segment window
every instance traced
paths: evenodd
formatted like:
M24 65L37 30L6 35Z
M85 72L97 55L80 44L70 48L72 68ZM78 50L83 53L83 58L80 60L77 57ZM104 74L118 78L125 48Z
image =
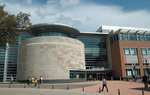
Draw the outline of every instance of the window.
M142 55L147 55L147 49L145 48L141 48L141 51Z
M135 69L134 74L136 76L140 76L140 69Z
M131 40L136 40L136 34L129 34L130 41Z
M119 35L119 39L122 40L123 40L123 34L121 32Z
M137 52L136 48L131 48L131 55L136 55L137 53Z
M145 35L146 39L146 41L150 41L150 35Z
M119 33L115 35L112 37L113 38L113 40L109 40L112 41L112 43L115 42L116 40L131 40L131 41L150 41L150 34L145 34L143 33L143 34L139 34L139 33L130 33L130 32L129 33ZM116 37L118 37L117 39ZM118 34L119 34L119 35ZM117 36L118 35L118 36Z
M130 48L124 48L124 55L130 55Z
M137 40L140 41L140 34L137 34Z
M148 50L148 55L150 55L150 47Z
M145 40L144 35L145 34L140 34L140 41L144 41Z
M134 69L136 70L132 69L126 69L126 76L129 76L130 77L134 75L136 76L140 76L140 69Z
M149 68L145 68L143 69L145 74L148 76L149 75L150 77L150 69Z
M126 76L132 76L132 69L126 69Z
M123 40L128 40L128 34L123 34Z
M124 48L124 55L137 55L137 48Z

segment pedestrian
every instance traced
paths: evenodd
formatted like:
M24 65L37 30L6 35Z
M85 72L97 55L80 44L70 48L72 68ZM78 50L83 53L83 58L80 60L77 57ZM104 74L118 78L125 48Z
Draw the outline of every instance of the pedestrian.
M146 74L144 74L142 82L143 80L145 88L148 88L148 83Z
M35 88L37 85L37 78L35 78L34 83Z
M104 76L103 79L103 83L102 92L105 86L107 91L108 93L107 82L105 78Z
M11 76L11 85L13 82L13 76Z
M134 74L132 77L132 81L136 82L137 80Z
M32 84L34 84L34 80L35 80L33 76L32 78Z
M103 81L103 74L101 78Z
M40 84L44 83L43 82L43 79L41 75L40 77Z
M30 85L31 80L29 75L27 79L27 84Z
M91 74L89 77L90 83L92 79L92 78Z

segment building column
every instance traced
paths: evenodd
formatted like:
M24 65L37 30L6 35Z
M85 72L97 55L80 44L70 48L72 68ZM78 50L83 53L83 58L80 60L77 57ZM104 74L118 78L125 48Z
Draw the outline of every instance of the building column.
M3 82L6 82L6 78L7 74L6 75L7 71L7 65L8 53L8 48L9 46L7 42L6 47L5 56L4 69Z
M140 70L141 77L142 76L144 75L143 66L142 62L143 64L142 59L141 52L141 48L137 48L138 54L138 58Z

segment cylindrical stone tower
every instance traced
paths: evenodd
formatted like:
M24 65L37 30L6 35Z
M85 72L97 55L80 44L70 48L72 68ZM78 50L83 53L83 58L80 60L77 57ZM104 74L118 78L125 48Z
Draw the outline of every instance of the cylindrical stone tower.
M26 80L28 76L40 78L38 77L43 76L44 80L66 79L69 79L69 70L72 69L85 69L85 62L84 45L81 41L67 37L46 36L45 36L41 36L43 37L39 37L29 38L21 42L21 43L19 46L19 57L17 71L17 80Z

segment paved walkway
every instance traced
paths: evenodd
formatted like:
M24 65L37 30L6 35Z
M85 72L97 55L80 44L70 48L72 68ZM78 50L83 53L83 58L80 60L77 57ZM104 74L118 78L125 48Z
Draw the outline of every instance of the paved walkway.
M53 84L42 84L40 88L38 90L38 87L34 88L33 86L26 86L26 88L22 88L25 86L22 84L12 85L13 88L8 88L8 84L5 85L1 84L0 85L0 95L118 95L118 89L120 89L120 95L142 95L142 90L144 90L144 95L150 95L150 86L150 84L148 89L146 89L144 88L144 84L139 82L123 81L107 81L108 85L109 93L108 91L107 93L105 88L104 91L100 93L99 92L99 88L102 88L102 81L93 81L91 82L87 82L75 83L71 83ZM69 86L69 90L67 90L67 85ZM52 89L52 85L54 85L54 89ZM84 93L83 90L83 85L84 87Z
M107 93L105 87L103 92L101 92L101 94L110 95L118 95L118 89L120 89L120 95L142 95L142 90L144 91L144 95L150 95L150 86L149 84L149 88L145 89L144 86L144 84L143 83L126 81L107 81L109 93L108 91ZM99 92L99 87L103 88L102 87L102 81L96 81L97 85L93 86L87 87L83 90L86 92L90 92L97 93ZM72 91L83 91L79 88L75 89L72 89Z
M9 88L5 89L0 89L0 95L100 95L97 93L90 93L86 92L72 91L61 90L51 89L28 89L18 88L20 89L14 88L7 89Z

